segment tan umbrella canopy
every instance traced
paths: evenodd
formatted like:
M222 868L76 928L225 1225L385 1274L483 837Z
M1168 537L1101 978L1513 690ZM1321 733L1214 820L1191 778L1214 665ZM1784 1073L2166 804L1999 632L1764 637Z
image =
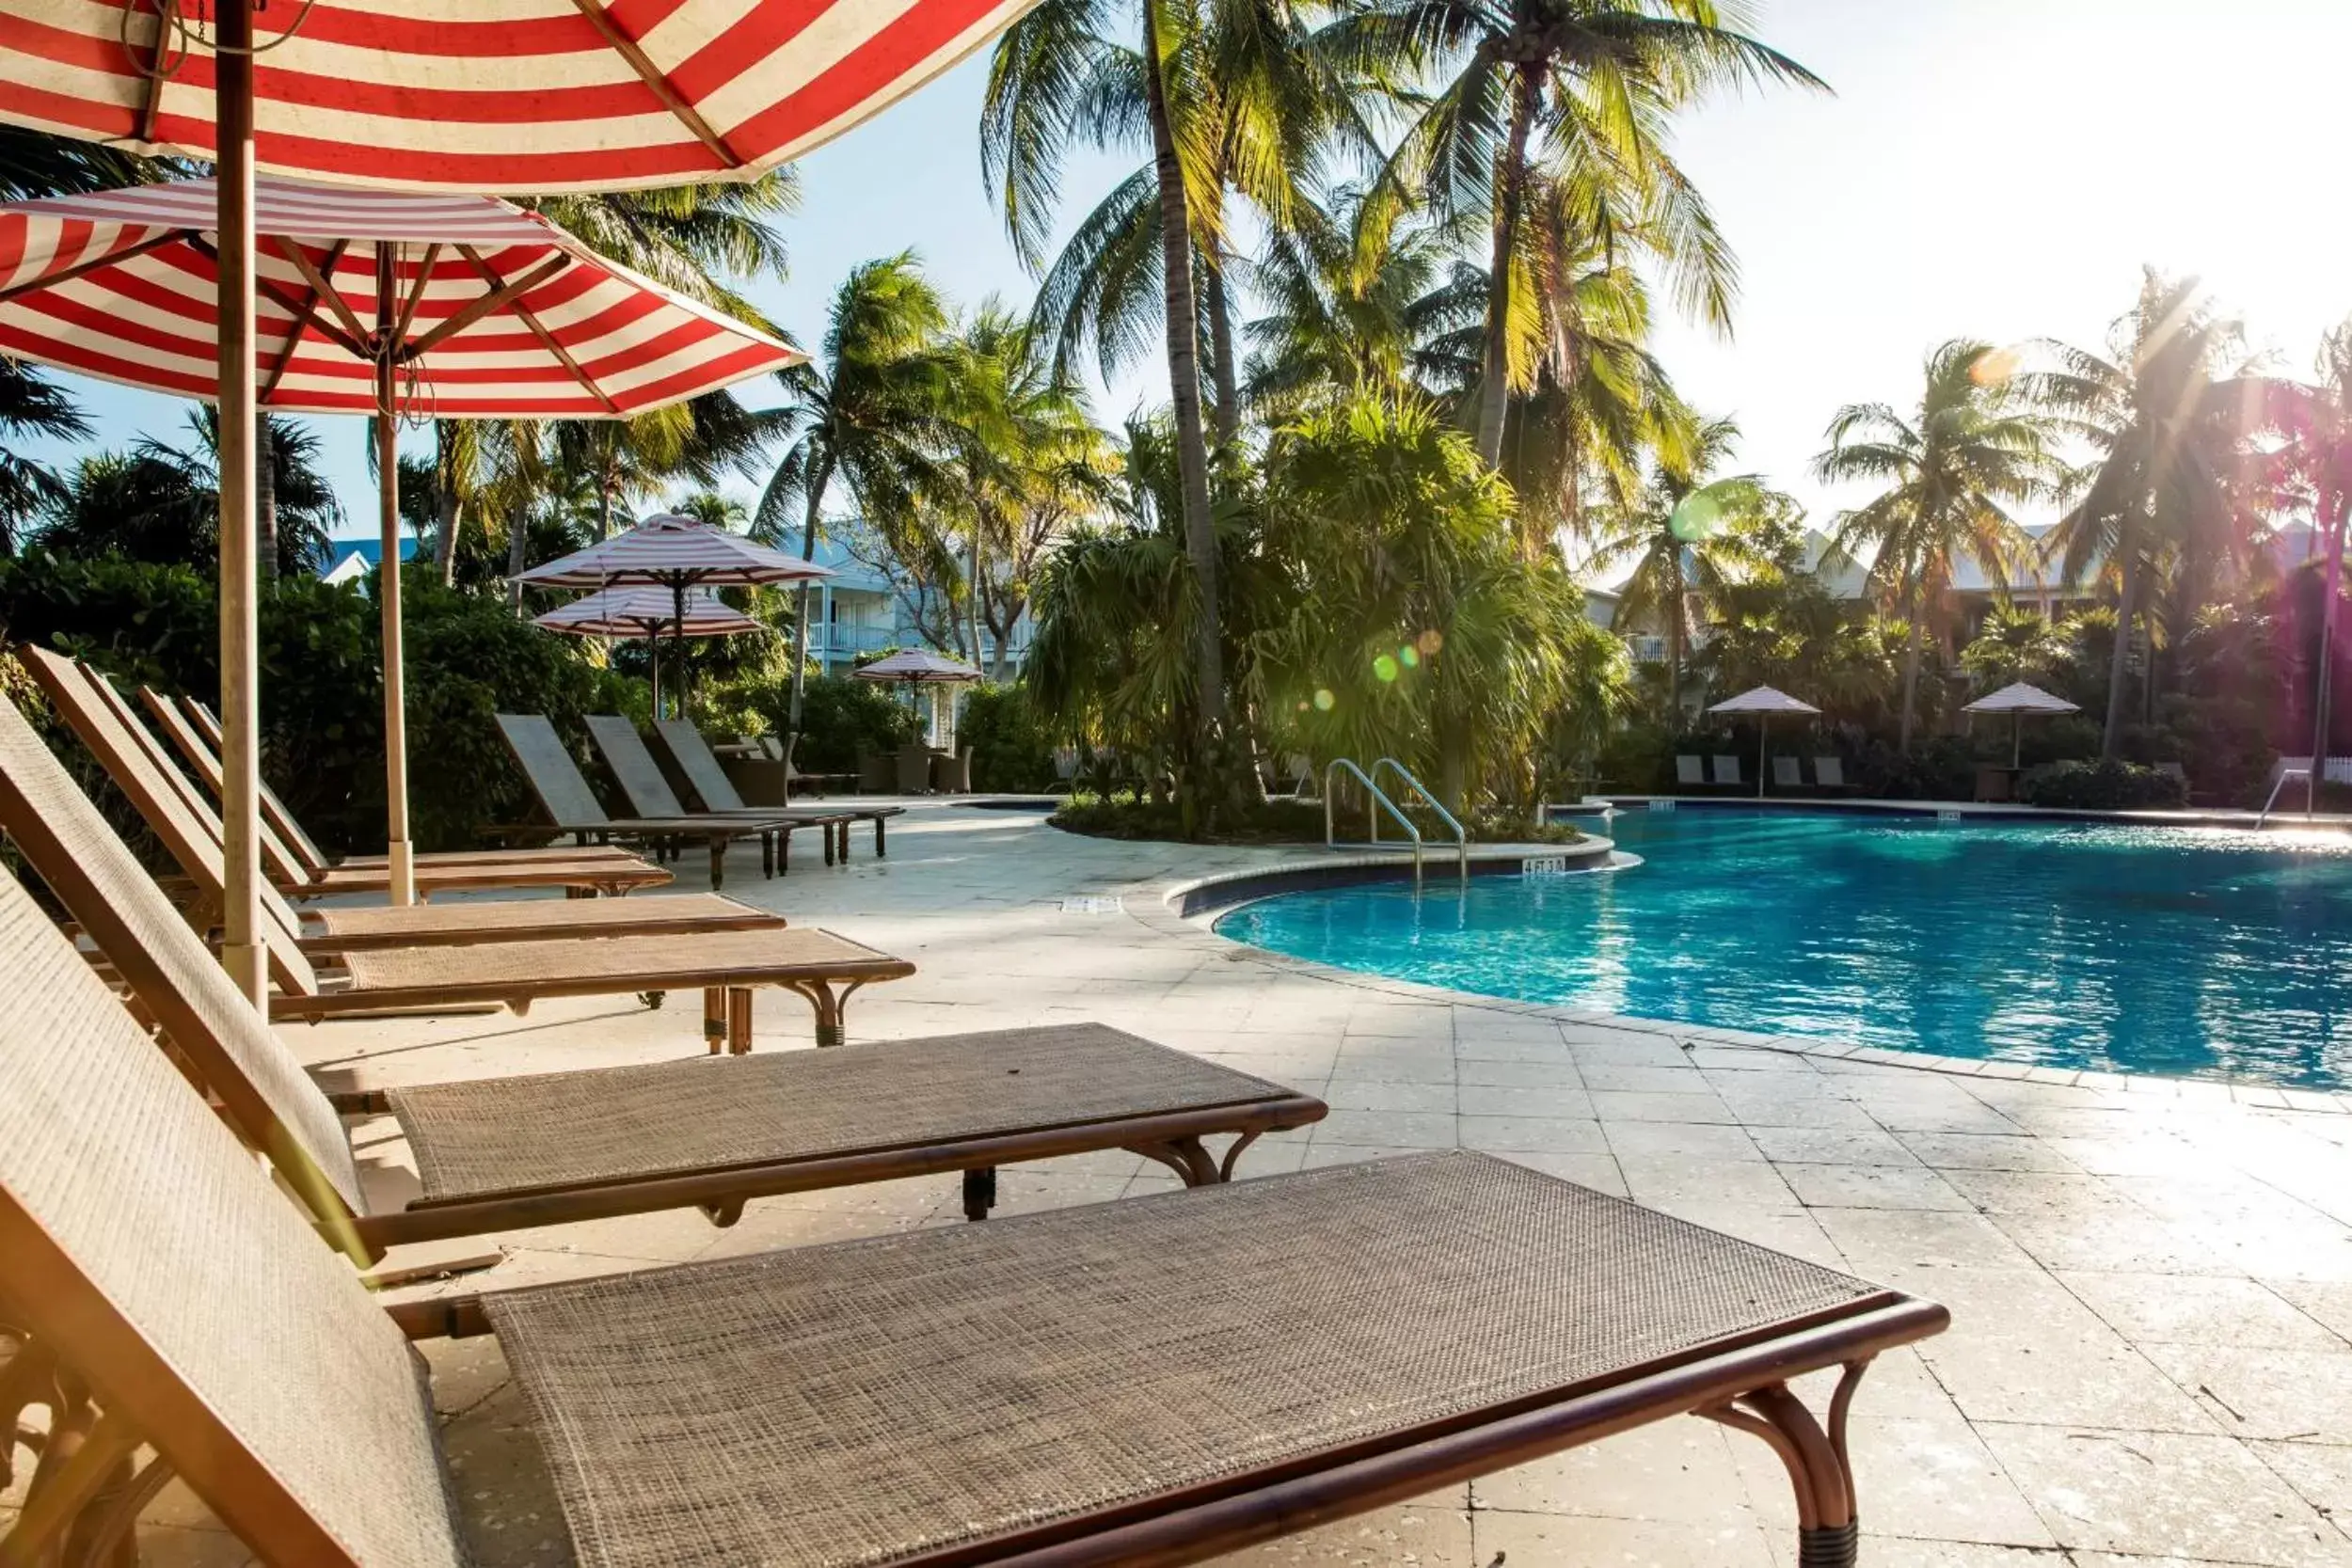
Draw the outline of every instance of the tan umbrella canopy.
M695 589L679 595L654 584L610 588L534 617L535 625L567 635L648 640L652 661L653 709L658 716L661 710L660 641L665 633L678 640L752 634L766 629L761 622L725 604L710 589ZM684 678L680 663L679 711L684 714Z
M938 707L940 698L939 688L978 682L984 678L981 670L927 649L910 649L885 657L852 671L853 678L879 683L897 683L908 686L910 693L917 687L933 687L932 728L935 736L951 736L953 713L943 716Z
M1768 686L1760 686L1709 707L1708 713L1722 716L1755 715L1759 722L1756 795L1760 800L1764 793L1766 732L1770 717L1776 714L1809 716L1818 716L1821 710Z
M748 180L830 139L987 42L1027 8L1027 0L678 0L649 14L622 11L593 0L517 0L481 19L366 0L305 0L262 16L262 0L160 1L151 8L116 0L0 0L0 120L137 151L213 160L215 165L221 517L221 657L226 871L222 961L257 1005L268 989L262 939L254 541L256 168L361 185L469 191L571 192Z
M394 445L398 418L619 418L639 415L785 366L803 357L782 343L603 258L542 217L490 197L352 190L264 177L255 182L257 404L273 411L374 414L382 559L397 562L400 531ZM216 400L219 352L215 183L198 180L1 205L0 277L0 352L167 394ZM388 863L392 901L415 901L407 803L404 666L399 572L378 578L384 675Z
M2026 715L2060 715L2081 711L2078 705L2026 683L2019 682L1999 689L1964 706L1962 711L1967 714L2007 714L2012 717L2012 769L2018 766L2021 751L2022 718Z

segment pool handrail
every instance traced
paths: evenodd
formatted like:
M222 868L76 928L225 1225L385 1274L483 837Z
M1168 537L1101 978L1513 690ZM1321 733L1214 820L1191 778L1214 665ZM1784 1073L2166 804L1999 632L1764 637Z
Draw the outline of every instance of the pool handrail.
M1351 759L1339 756L1327 764L1324 773L1323 785L1327 847L1337 847L1332 784L1335 774L1343 769L1361 783L1369 797L1367 815L1371 842L1377 846L1378 814L1384 807L1411 839L1415 885L1418 890L1422 881L1422 837L1419 830L1367 772Z
M2299 781L2306 786L2306 818L2315 814L2315 767L2296 768L2290 766L2281 768L2263 809L2258 815L2255 826L2259 829L2265 826L2280 794L2290 782Z
M1457 875L1466 882L1468 879L1467 834L1461 823L1402 763L1391 757L1384 756L1375 760L1370 776L1377 781L1384 768L1393 769L1405 787L1419 797L1452 832L1457 854Z

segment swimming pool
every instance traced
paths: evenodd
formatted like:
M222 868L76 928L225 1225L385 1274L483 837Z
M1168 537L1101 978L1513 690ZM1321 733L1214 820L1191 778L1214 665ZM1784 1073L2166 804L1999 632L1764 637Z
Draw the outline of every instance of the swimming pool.
M1325 963L1476 992L1640 1017L1953 1055L2325 1087L2351 1087L2352 838L2330 835L1708 808L1616 816L1607 832L1645 864L1589 876L1475 878L1467 888L1434 875L1420 896L1406 884L1378 883L1271 897L1228 912L1216 927L1232 939Z

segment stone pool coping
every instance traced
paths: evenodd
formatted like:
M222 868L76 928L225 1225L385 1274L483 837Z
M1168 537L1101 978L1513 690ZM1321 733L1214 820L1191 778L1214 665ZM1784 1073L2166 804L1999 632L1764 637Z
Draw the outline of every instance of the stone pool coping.
M1982 1079L2092 1088L2188 1104L2233 1104L2251 1108L2352 1115L2352 1091L2285 1087L2264 1083L2089 1069L2074 1069L1708 1026L1524 1001L1343 968L1238 942L1215 931L1215 919L1247 903L1292 893L1407 879L1411 872L1409 852L1315 857L1161 880L1136 890L1147 895L1125 907L1131 916L1166 934L1210 938L1239 958L1331 982L1405 998L1473 1006L1502 1013L1660 1036L1686 1049L1695 1045L1731 1046ZM1530 858L1572 858L1571 874L1589 874L1640 865L1639 858L1617 851L1611 840L1591 835L1575 846L1503 845L1471 847L1472 875L1508 875ZM1450 867L1430 874L1443 880Z
M2116 810L2039 807L2017 802L1986 802L1836 797L1612 793L1598 798L1621 812L1650 809L1662 803L1669 809L1714 810L1751 809L1990 820L2099 823L2140 827L2205 827L2256 830L2258 812L2238 809ZM2266 832L2297 830L2352 833L2352 816L2330 813L2310 817L2279 811L2260 830ZM1597 814L1599 808L1580 803L1549 805L1546 810L1562 818Z

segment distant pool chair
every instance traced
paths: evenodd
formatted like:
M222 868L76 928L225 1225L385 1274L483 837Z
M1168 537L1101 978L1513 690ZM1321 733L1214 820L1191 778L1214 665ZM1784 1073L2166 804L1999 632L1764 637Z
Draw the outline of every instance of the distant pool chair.
M1736 787L1743 784L1740 760L1736 755L1715 754L1711 760L1713 784L1718 786Z
M1774 755L1772 760L1773 788L1785 791L1798 791L1804 788L1801 758L1785 755Z
M896 755L896 778L898 792L903 795L923 795L930 792L932 761L936 754L931 748L918 743L912 743L900 748Z
M973 749L967 746L953 753L935 752L932 773L936 787L940 792L953 794L967 794L971 792Z
M1696 755L1677 754L1676 760L1677 786L1704 786L1706 780L1703 769L1703 759Z
M1843 776L1841 759L1832 754L1814 758L1814 765L1817 786L1826 790L1844 790L1847 786Z

